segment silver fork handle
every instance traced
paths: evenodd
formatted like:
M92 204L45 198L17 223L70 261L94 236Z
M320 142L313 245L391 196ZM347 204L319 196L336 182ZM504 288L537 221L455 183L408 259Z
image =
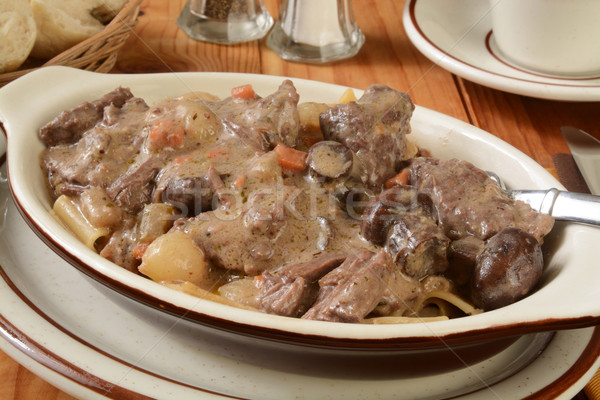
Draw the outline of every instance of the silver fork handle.
M515 191L515 199L523 200L529 204L537 211L548 214L559 220L564 220L593 225L600 226L600 196L563 191L554 188L546 191Z
M562 191L558 191L550 213L554 218L559 219L569 220L577 222L595 225L600 225L600 196Z

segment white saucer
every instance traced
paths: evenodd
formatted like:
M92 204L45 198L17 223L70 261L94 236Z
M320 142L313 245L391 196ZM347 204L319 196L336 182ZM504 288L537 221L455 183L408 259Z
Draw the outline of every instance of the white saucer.
M569 77L551 76L527 70L512 64L501 56L494 43L491 27L491 20L488 1L478 0L407 0L403 16L404 26L410 40L422 53L437 65L459 76L482 85L512 93L546 99L574 101L600 101L600 71L594 75L586 77Z
M0 169L0 348L27 368L62 390L80 399L214 399L218 398L269 399L327 398L332 399L384 398L395 399L402 393L402 397L416 399L446 398L475 399L525 397L571 399L591 378L599 366L600 328L563 331L553 334L541 333L524 336L494 357L452 372L416 377L399 377L389 373L384 376L375 376L367 371L345 375L345 366L340 366L337 374L325 375L296 360L287 360L283 368L273 368L238 359L233 348L222 348L219 355L209 351L205 342L194 337L175 336L170 328L151 323L152 319L139 319L109 300L89 280L54 253L29 229L18 212L10 196L6 179L6 168Z

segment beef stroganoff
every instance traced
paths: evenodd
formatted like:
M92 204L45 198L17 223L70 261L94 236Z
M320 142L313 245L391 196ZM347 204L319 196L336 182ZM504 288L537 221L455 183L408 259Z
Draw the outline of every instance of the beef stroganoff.
M371 85L358 100L348 90L336 105L301 101L292 82L286 79L275 92L262 97L249 85L233 88L230 97L221 99L202 91L164 99L151 107L124 87L63 112L39 130L46 147L39 160L47 177L56 215L89 247L120 266L176 290L243 308L290 317L339 322L396 323L443 319L495 309L519 300L535 288L543 269L541 243L553 226L553 219L509 198L484 172L466 161L436 159L410 141L410 121L414 107L408 95L382 85Z

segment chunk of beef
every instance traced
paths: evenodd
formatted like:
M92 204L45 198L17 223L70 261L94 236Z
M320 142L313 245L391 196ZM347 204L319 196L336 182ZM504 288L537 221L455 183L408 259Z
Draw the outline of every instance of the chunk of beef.
M171 164L167 167L162 169L156 180L156 188L152 197L154 202L161 202L170 204L179 210L184 216L192 217L215 208L220 204L229 206L233 203L232 195L228 192L222 179L214 167L209 165L203 165L198 168L189 169L180 162ZM192 167L197 163L191 162Z
M403 160L406 148L406 135L411 131L409 122L414 109L414 105L407 94L395 90L383 85L372 85L366 89L363 95L358 101L333 106L326 112L320 115L320 125L326 139L339 141L355 153L365 169L361 172L361 179L368 185L379 187L396 172L399 166L399 162Z
M296 192L293 187L283 186L276 191L259 191L251 192L246 202L239 204L237 208L227 211L220 209L199 214L194 220L189 221L189 229L193 231L193 236L198 244L203 248L208 258L217 265L224 268L240 270L251 275L258 274L267 269L273 269L282 265L291 258L300 261L306 261L321 250L317 249L318 236L307 236L306 232L318 233L321 228L319 222L314 219L300 221L293 216L285 205L293 202Z
M224 125L234 132L246 142L258 149L266 151L275 147L279 142L291 147L295 145L300 125L299 116L297 108L299 96L291 80L285 80L280 86L277 91L263 98L244 100L227 99L221 102L207 103L208 107L223 120Z
M155 191L154 198L158 198L160 202L169 204L178 209L184 215L189 217L197 215L212 208L212 203L213 197L209 182L205 176L193 176L191 177L174 177L166 183L163 189L159 191Z
M132 224L131 225L132 220L128 220L124 227L114 232L100 252L101 256L128 270L137 274L137 267L139 263L133 254L137 243L137 239Z
M308 262L290 265L282 268L276 272L276 277L284 277L291 278L299 276L313 282L319 279L344 262L348 255L343 253L325 253L315 257Z
M170 204L178 210L184 216L191 217L213 209L219 197L215 197L217 186L221 191L224 185L214 167L209 162L202 162L202 154L194 152L184 159L176 158L167 162L156 177L156 185L152 198L152 202Z
M324 276L319 281L320 288L318 297L316 301L319 302L326 298L328 294L341 283L351 279L366 262L373 257L374 253L368 250L362 250L354 254L348 255L342 264Z
M260 293L261 299L260 305L262 310L268 313L282 315L282 316L299 317L312 303L317 293L317 289L302 277L298 277L275 283L272 279L262 284L264 288L266 283L266 289Z
M342 254L334 253L318 256L308 262L287 266L274 273L265 270L262 275L262 284L259 296L261 309L268 313L296 317L302 315L313 303L317 297L318 289L317 280L322 276L338 266L343 262L346 256Z
M508 226L517 226L530 233L539 241L552 229L554 221L551 216L533 211L529 206L524 203L514 201L482 170L465 161L454 159L445 161L427 158L416 158L409 167L411 183L420 190L430 195L437 211L440 225L449 238L458 239L470 234L484 241Z
M84 132L96 125L103 117L105 107L112 105L118 108L122 107L125 102L133 96L129 89L120 87L92 102L85 102L70 110L64 111L46 125L40 129L40 138L45 142L47 146L53 146L61 144L69 144L77 142L81 137Z
M112 102L104 107L101 123L106 126L110 126L114 127L117 123L126 121L131 119L132 114L134 115L140 112L144 112L148 110L148 106L142 98L132 97L127 99L123 104L121 101Z
M381 299L372 314L383 316L398 315L413 315L423 295L422 285L419 280L410 277L403 273L400 269L396 268L392 273Z
M59 146L47 149L40 155L40 162L48 177L51 185L54 189L57 196L63 194L72 196L80 194L90 184L90 173L97 165L103 154L107 152L112 141L112 136L99 131L82 137L77 146Z
M116 204L130 212L136 213L142 210L145 204L150 202L155 184L154 179L158 172L163 161L158 157L152 157L133 166L123 175L122 175L107 188L107 193L113 200Z
M53 146L46 149L40 154L40 164L47 174L50 184L55 190L56 195L64 194L71 195L80 194L86 187L95 186L106 188L126 172L130 162L136 158L140 148L144 141L144 136L139 134L144 124L147 106L141 99L134 98L129 100L119 109L111 105L105 107L104 119L86 132L75 144L65 144ZM107 129L110 121L111 127Z
M371 312L378 304L382 298L388 285L389 280L394 270L392 259L385 250L381 250L361 264L355 273L351 275L346 279L340 282L324 296L319 296L317 301L301 318L340 322L358 322ZM327 274L323 279L328 282Z

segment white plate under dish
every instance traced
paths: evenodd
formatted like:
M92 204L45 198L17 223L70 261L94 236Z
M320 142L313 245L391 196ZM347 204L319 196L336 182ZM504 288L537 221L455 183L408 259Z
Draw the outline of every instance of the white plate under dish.
M420 376L396 376L389 369L380 374L346 365L337 365L335 373L318 371L312 358L260 364L241 359L234 348L226 349L226 354L215 354L210 345L191 342L173 333L172 327L161 327L129 313L110 300L85 278L52 251L27 227L11 199L6 179L6 168L0 170L0 349L56 387L80 399L151 399L177 400L234 398L239 399L397 399L401 392L403 398L419 399L448 398L470 400L494 398L542 398L571 399L591 378L599 366L600 328L592 328L526 335L494 357L450 372Z
M203 90L225 97L233 87L251 82L258 94L263 95L274 92L284 78L264 75L211 73L128 75L98 74L61 67L42 68L0 89L0 118L8 134L7 159L10 186L18 207L34 231L59 254L89 277L121 306L149 320L169 326L176 323L182 330L189 329L195 336L242 343L247 348L263 347L264 351L288 351L295 354L346 355L350 352L359 357L376 353L384 358L391 353L411 360L411 369L420 361L422 367L447 367L438 362L428 365L427 358L439 360L442 355L423 350L436 349L452 362L452 352L460 352L462 356L481 356L494 348L488 341L493 338L495 346L507 345L506 338L527 333L586 327L600 322L600 269L596 268L600 253L600 229L576 224L557 224L545 241L545 269L538 289L528 297L506 307L472 316L444 321L396 325L349 324L297 319L239 309L198 298L170 289L117 266L90 250L62 225L52 213L44 178L38 165L30 160L44 148L37 136L39 127L63 110L98 97L120 85L130 87L133 93L152 104L166 96L177 95L193 90ZM431 150L439 158L462 158L486 169L498 172L510 187L534 189L562 188L559 182L542 167L513 147L490 134L458 120L418 106L411 121L413 140L420 146ZM347 88L313 81L293 79L303 101L335 102ZM419 351L417 359L411 352Z
M600 71L594 75L583 77L574 77L552 76L525 69L514 64L504 58L495 46L491 25L490 6L488 0L407 0L403 15L404 26L410 40L422 53L437 65L459 76L485 86L517 94L546 99L574 101L600 101Z

